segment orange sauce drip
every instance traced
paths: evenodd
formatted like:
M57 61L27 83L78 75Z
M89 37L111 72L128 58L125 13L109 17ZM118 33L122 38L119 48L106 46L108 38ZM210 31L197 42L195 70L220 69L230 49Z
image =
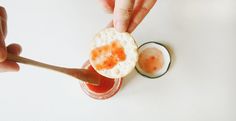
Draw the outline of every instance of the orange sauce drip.
M100 61L99 59L100 63L97 63L95 66L97 70L110 69L112 68L121 61L124 61L126 59L126 55L124 49L120 43L118 42L120 41L115 40L113 41L109 44L96 48L91 51L91 56L93 61L96 61L98 58L103 60Z

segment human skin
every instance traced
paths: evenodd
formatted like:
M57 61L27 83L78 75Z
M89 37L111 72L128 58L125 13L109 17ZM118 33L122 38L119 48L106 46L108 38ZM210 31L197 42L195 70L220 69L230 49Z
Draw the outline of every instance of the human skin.
M2 7L0 5L0 72L18 71L19 69L19 65L15 62L10 61L6 60L7 56L7 53L16 54L14 55L19 55L21 51L21 46L18 44L16 44L14 43L7 46L5 44L5 40L7 33L7 15L6 10Z
M157 0L99 0L105 11L111 14L113 14L113 19L108 25L109 27L114 26L116 29L117 30L121 32L128 32L130 33L134 31L136 27L140 24L145 17L153 7L155 4Z

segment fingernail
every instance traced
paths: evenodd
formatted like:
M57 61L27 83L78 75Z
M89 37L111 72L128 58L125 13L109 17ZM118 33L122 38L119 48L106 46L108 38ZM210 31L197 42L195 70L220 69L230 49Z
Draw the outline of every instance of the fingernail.
M115 21L115 29L120 32L125 32L126 30L125 24L121 22L117 21L116 23Z

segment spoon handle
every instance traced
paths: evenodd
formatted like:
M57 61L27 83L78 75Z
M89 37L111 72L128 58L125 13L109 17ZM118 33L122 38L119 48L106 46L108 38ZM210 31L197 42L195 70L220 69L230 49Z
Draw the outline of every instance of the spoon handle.
M76 78L80 80L94 85L98 85L100 82L100 78L97 77L96 73L92 72L91 72L87 69L81 69L67 68L55 66L40 62L30 59L24 57L18 56L8 53L7 60L24 64L35 66L47 69L57 71L55 72L60 72L71 76Z
M51 65L44 63L40 62L30 59L19 56L18 56L8 53L7 60L8 60L21 63L24 64L35 66L48 69L51 70L58 71L64 73L66 73L65 68Z

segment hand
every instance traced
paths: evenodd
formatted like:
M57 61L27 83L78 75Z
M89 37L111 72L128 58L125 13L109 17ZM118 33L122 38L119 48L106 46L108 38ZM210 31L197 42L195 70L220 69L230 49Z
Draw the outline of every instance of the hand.
M17 63L9 61L6 60L7 56L7 52L17 55L19 55L21 51L21 49L20 45L16 44L10 44L10 45L6 47L5 44L4 40L5 40L7 32L7 16L6 12L4 8L0 6L0 72L17 71L19 70L19 65Z
M126 32L126 31L130 33L138 26L151 9L153 7L157 0L99 0L99 1L107 12L115 14L114 15L113 22L110 23L109 26L114 26L118 31L122 32Z

